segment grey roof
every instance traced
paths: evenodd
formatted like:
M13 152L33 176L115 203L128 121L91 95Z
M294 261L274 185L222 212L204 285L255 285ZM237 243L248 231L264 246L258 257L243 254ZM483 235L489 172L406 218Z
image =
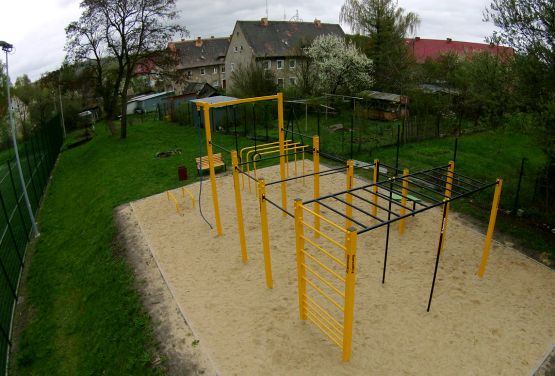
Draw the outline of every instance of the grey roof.
M150 94L142 95L137 96L130 99L127 103L131 103L137 101L141 102L147 100L158 97L168 96L174 93L173 91L165 91L163 92Z
M217 91L214 87L207 83L203 82L187 82L183 88L182 91L183 94L194 94L200 98L208 97L214 95L212 94L217 93Z
M211 104L220 103L235 100L239 98L228 96L215 96L213 97L196 99L189 101L194 103L199 102L205 102Z
M366 99L375 99L380 100L397 103L400 103L405 97L398 94L387 93L375 91L371 91L367 90L360 93L361 96Z
M224 64L225 57L229 43L229 38L213 38L203 39L201 46L197 47L197 40L192 40L176 42L171 42L170 47L172 43L179 57L178 69L185 69L198 67Z
M319 27L313 22L270 21L269 20L266 27L259 21L237 21L237 25L241 28L249 45L253 50L255 57L274 57L297 56L299 55L298 49L309 45L317 36L330 34L334 34L344 38L345 34L338 24L332 24L320 23Z

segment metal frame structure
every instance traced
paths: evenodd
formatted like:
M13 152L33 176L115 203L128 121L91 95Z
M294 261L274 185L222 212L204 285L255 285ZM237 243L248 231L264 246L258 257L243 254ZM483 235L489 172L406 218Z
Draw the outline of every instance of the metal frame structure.
M210 108L277 99L278 115L279 142L260 145L264 152L259 154L256 145L253 159L239 160L237 151L231 151L238 228L243 262L248 260L239 175L254 181L259 204L266 283L267 288L273 288L267 203L279 209L282 213L295 219L296 244L300 319L311 321L343 350L343 361L349 361L351 352L356 270L356 245L358 236L387 225L384 256L382 284L385 280L391 223L399 222L399 233L403 235L406 218L442 206L442 219L433 276L426 311L430 310L440 259L445 241L450 203L495 186L495 190L486 238L477 275L483 277L487 265L502 186L502 178L493 183L485 183L454 171L455 163L410 173L408 169L400 170L376 161L358 168L373 168L373 182L354 187L354 160L347 160L345 166L320 171L320 156L327 156L319 150L320 141L318 136L313 137L312 146L295 144L285 140L282 93L272 96L242 99L212 104L197 101L197 109L203 108L213 201L218 234L222 234L213 160L210 126ZM313 177L314 198L303 202L299 199L295 199L294 214L287 210L286 182ZM297 175L290 177L286 174L286 162L291 155L302 154L306 152L313 152L314 173ZM268 182L256 176L256 168L251 175L249 168L250 164L269 159L280 159L280 180ZM320 177L346 171L346 189L329 195L320 196ZM307 285L343 314L342 323L314 300L307 291ZM340 275L309 251L307 245L333 261L345 270L345 276ZM309 259L343 285L344 292L306 263ZM268 198L266 188L279 183L281 187L281 205ZM320 227L322 221L344 234L344 239L338 240L323 232ZM341 305L314 283L316 279L340 296L343 301ZM320 214L322 207L344 219L344 224L340 225ZM394 173L380 180L382 166ZM315 218L311 225L303 218L306 211ZM329 247L340 250L341 256L334 256ZM317 239L329 242L326 247L319 245ZM305 235L305 228L313 234L313 239ZM386 205L378 204L379 199L386 201ZM264 153L273 154L269 157L260 157ZM406 204L409 200L413 201L412 207ZM344 210L334 208L338 203ZM247 149L253 149L249 147L242 149L241 154Z

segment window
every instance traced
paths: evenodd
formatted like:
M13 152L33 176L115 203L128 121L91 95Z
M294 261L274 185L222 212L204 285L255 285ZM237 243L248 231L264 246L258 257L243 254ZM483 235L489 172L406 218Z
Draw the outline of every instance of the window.
M233 63L231 63L231 70L233 73L234 69L235 64Z
M241 44L240 49L240 51L243 51L243 46Z
M271 60L266 60L264 61L263 62L263 69L265 70L269 70L271 67Z
M297 81L297 78L295 77L290 77L289 80L289 85L293 85L292 86L296 85Z
M200 68L200 73L201 75L205 75L205 68Z
M284 63L284 61L282 60L277 60L277 69L283 69Z
M234 52L238 52L238 46L234 46Z
M277 81L277 85L279 89L282 89L284 86L284 79L282 78L278 78Z
M219 81L214 81L212 85L212 86L217 87L219 87Z
M217 74L218 72L218 71L217 67L213 67L213 74Z
M221 68L221 73L225 73L225 65L222 65Z
M187 71L186 75L188 76L186 77L191 77L192 75L192 70L188 70L190 71Z
M295 59L291 59L290 61L289 59L289 68L290 68L294 69L296 66L296 61Z

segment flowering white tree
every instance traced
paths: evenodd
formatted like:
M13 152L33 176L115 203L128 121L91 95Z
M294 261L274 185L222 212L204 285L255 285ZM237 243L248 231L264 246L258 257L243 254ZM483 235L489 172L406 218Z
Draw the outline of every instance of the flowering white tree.
M308 49L307 54L312 60L313 72L317 90L322 92L333 93L340 91L352 93L367 89L371 86L373 81L370 75L372 64L370 60L351 43L347 44L344 39L335 35L323 35L316 38Z

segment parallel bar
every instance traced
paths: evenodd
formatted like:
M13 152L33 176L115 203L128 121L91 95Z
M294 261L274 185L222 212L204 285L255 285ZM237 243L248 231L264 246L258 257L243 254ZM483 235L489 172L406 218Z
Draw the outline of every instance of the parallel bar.
M358 225L359 226L364 227L364 224L363 224L344 214L326 204L318 200L319 204L325 207L333 212Z
M331 336L318 321L315 320L317 320L314 315L312 316L307 316L308 319L314 324L336 344L339 348L343 348L343 347L339 341Z
M325 298L337 308L342 312L344 311L344 308L338 303L324 292L316 285L311 281L305 277L302 278L305 280L306 284L307 283L313 288L317 291Z
M315 247L334 261L341 266L345 268L346 264L334 256L319 245L311 240L312 239L303 236L303 239Z
M352 193L352 195L365 202L368 203L373 206L381 209L386 211L387 213L389 210L389 209L377 204L375 204L369 200L368 200L361 196L354 193ZM376 217L368 213L364 213L366 214L382 222L383 222L383 220L376 216ZM370 191L364 190L369 193L373 193L374 192ZM384 198L389 199L388 197L384 197ZM392 213L395 214L397 213Z
M364 191L372 194L387 200L389 199L389 197L385 195L378 192L374 193L375 192L371 191L364 189ZM400 207L403 207L403 205L400 203L394 200L393 201L392 203ZM410 210L412 210L413 209L407 206L404 206L405 209ZM363 198L354 194L352 194L356 196L354 197L359 197L360 199L364 199Z
M328 267L319 260L305 249L302 250L303 254L307 256L325 270L327 271L335 277L342 282L345 282L345 279L339 275L334 271L330 268Z
M407 191L413 193L433 202L437 203L441 203L441 200L438 200L438 199L423 193L421 191L410 188L407 188ZM423 189L427 189L426 187L418 184L411 180L411 184ZM394 186L402 189L402 184L400 184L393 182ZM435 191L431 191L436 194L444 196L442 195L444 194ZM399 193L398 191L394 191L395 193Z
M327 174L342 172L340 171L346 169L347 168L343 166L343 167L325 170L325 171L309 173L307 174L295 176L282 180L286 182L290 181L295 180L306 177L314 176L318 175L323 176L322 174L329 173ZM266 186L269 186L281 183L283 181L281 180L278 180L267 183Z
M313 274L316 278L317 278L340 296L345 299L345 294L340 291L334 285L329 282L323 277L313 269L306 265L306 264L302 266L304 266L306 270Z
M306 303L308 307L314 310L319 312L322 316L326 318L329 323L333 326L341 333L344 329L343 325L323 308L312 299L310 297L306 296Z
M272 205L284 213L292 218L294 218L294 215L272 201L266 197L265 196L265 201L269 202Z
M308 212L316 216L318 216L327 223L339 230L345 233L348 231L330 220L325 217L320 215L313 211L307 208L303 202L303 209Z
M384 221L377 217L376 217L360 208L355 205L344 200L338 197L332 197L336 200L344 204L352 209L354 209L353 208L359 212L364 214L374 219L376 219L383 222ZM353 194L350 195L360 198L360 196ZM363 199L363 201L368 201L364 199ZM395 213L391 213L396 215L398 215Z
M325 234L321 232L309 224L303 221L302 223L307 227L313 231L313 232L318 234L326 239L341 249L346 250L346 248L341 244L332 238Z

